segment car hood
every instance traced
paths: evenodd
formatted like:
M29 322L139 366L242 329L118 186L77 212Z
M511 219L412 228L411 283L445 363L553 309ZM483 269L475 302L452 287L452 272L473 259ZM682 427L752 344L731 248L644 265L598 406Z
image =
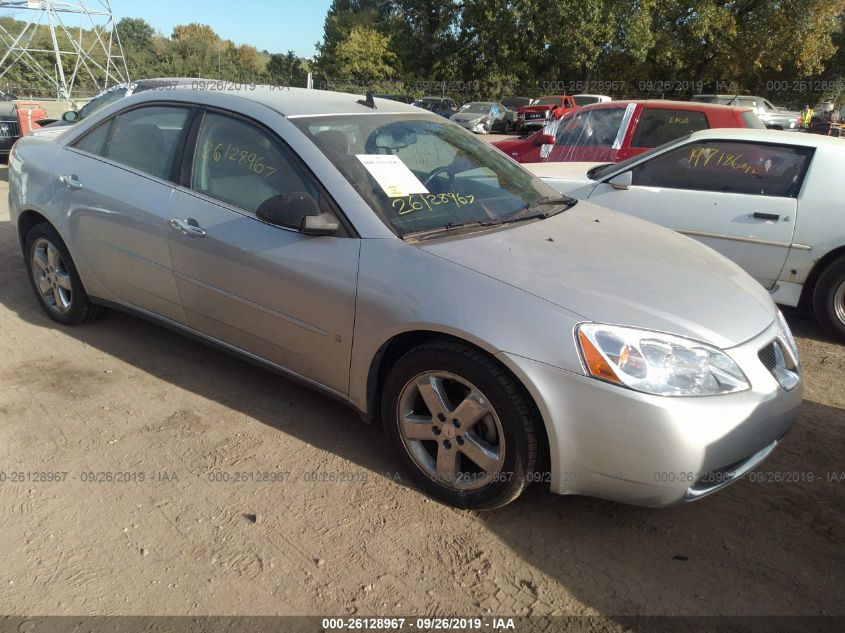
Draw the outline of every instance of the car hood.
M744 342L763 331L775 318L775 307L768 293L757 282L734 263L700 243L657 225L585 202L579 202L574 207L549 219L510 226L499 230L420 244L420 248L444 259L523 290L591 321L632 326L671 333L729 348Z
M527 113L530 112L539 112L541 113L550 110L554 110L560 107L560 105L533 105L529 106L522 106L517 109L517 112Z
M487 114L471 113L457 113L451 116L451 120L458 122L467 122L477 120L479 120L488 116Z
M590 179L587 175L590 169L608 163L594 162L539 162L537 163L525 163L524 167L560 192L576 198L586 199L598 183Z

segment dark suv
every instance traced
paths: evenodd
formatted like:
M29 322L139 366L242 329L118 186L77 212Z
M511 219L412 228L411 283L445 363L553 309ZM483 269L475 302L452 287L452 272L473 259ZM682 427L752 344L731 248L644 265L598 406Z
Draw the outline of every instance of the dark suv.
M428 110L433 113L449 118L457 112L457 105L454 100L448 97L427 96L416 101L413 105Z
M20 126L14 103L15 95L0 92L0 162L6 162L11 148L20 136Z

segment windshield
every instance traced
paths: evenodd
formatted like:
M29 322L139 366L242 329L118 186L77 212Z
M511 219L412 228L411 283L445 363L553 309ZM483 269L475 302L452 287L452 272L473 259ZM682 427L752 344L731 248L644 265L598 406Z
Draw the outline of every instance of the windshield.
M546 97L537 99L533 105L545 105L560 106L562 103L562 99L559 97Z
M603 178L607 175L616 172L622 173L628 167L663 151L668 148L685 142L692 135L688 134L671 141L617 163L610 163L594 167L587 172L587 176L592 180L598 180Z
M616 141L626 111L624 107L617 107L613 108L601 108L582 110L576 112L567 124L560 126L556 134L555 146L565 148L588 147L612 147ZM556 155L556 160L561 160L564 154Z
M110 90L94 98L79 110L79 119L81 120L99 111L117 101L125 96L128 88L122 87Z
M431 111L438 108L440 104L440 101L426 100L418 100L412 105Z
M576 104L580 107L599 102L599 98L591 96L574 96L573 98Z
M427 115L344 115L299 118L292 120L331 161L376 213L400 236L475 222L495 222L546 199L560 198L560 194L509 159L500 151L477 139L453 123Z
M460 112L465 113L470 113L487 114L490 109L490 105L482 103L471 103L465 105L460 108Z

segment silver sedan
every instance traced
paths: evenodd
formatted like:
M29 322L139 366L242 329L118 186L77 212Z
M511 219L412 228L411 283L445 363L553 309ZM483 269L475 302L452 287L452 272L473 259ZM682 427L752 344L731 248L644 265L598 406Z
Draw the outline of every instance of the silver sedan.
M699 499L737 480L767 456L793 424L803 396L798 354L789 329L766 291L734 263L684 236L635 218L562 196L517 164L450 121L395 102L328 92L261 88L245 91L205 92L186 88L131 96L77 124L62 137L19 140L10 159L10 207L36 298L54 321L68 326L90 321L111 307L151 318L256 360L345 401L369 419L381 419L390 442L418 485L438 500L461 507L490 509L514 500L530 482L542 482L559 494L581 494L652 506Z

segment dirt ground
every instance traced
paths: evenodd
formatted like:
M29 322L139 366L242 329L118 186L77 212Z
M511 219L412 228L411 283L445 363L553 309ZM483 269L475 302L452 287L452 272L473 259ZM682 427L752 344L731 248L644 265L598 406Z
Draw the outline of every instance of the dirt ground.
M394 477L397 467L377 427L364 425L353 411L302 386L149 323L115 312L86 327L58 328L43 314L30 290L6 208L6 182L0 183L0 564L0 613L13 615L82 614L433 614L605 614L845 614L845 347L826 340L813 321L791 317L805 367L806 401L798 424L757 475L698 503L654 511L591 499L559 497L535 486L511 506L489 514L459 511L430 502L410 484ZM235 481L238 472L269 472L276 481ZM97 474L109 472L123 481L96 481ZM42 473L59 473L57 481L39 481Z

